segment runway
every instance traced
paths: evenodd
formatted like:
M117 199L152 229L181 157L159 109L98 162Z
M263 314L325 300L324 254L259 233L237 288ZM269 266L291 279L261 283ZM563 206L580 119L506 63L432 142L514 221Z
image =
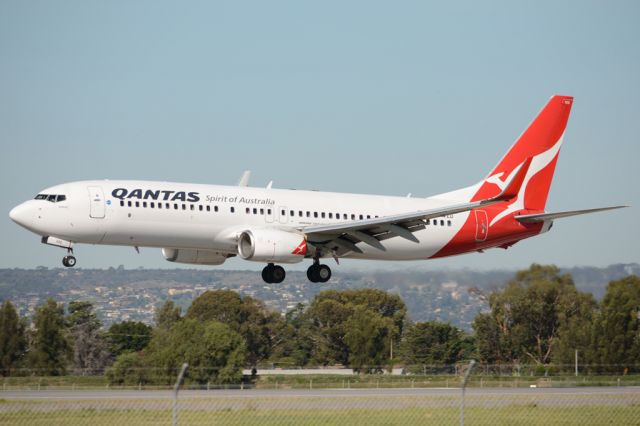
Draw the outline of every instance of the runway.
M412 399L447 398L458 398L461 392L460 388L404 388L398 389L382 388L380 389L320 389L316 390L294 389L196 390L180 390L179 395L180 400L210 399L214 400L235 399L277 400L306 399L338 399L345 400L386 398L390 400L408 398ZM610 398L618 396L622 399L635 396L640 402L640 387L627 386L625 387L584 387L562 388L471 388L466 390L466 395L470 400L483 399L512 399L517 398L556 397L565 400L573 398L577 401L595 397ZM0 398L10 401L61 401L154 400L173 399L173 392L168 390L125 390L111 389L109 390L19 390L0 391Z

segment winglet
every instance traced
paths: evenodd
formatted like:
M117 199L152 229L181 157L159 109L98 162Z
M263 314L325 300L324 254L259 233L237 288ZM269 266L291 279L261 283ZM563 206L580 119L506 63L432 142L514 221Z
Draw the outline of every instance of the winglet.
M514 176L506 186L504 190L498 195L490 199L492 201L506 201L511 199L517 196L521 188L527 173L532 161L532 157L528 157L519 167L517 171Z

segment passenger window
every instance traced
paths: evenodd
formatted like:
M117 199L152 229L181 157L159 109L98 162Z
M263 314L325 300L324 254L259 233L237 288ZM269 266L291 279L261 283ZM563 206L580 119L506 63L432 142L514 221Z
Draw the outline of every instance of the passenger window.
M262 207L260 210L260 215L264 215L264 210Z
M267 214L270 215L272 214L272 210L271 209L267 209Z
M359 219L362 220L363 219L363 215L359 215Z
M214 206L214 211L217 212L218 212L218 206Z
M135 207L138 207L136 208L140 207L140 204L137 200L135 203Z
M440 225L443 226L444 226L444 220L440 220Z
M343 214L343 219L347 220L348 219L348 215L347 214Z
M191 204L190 205L190 210L193 210L191 211L195 210L195 205Z
M159 208L157 209L162 209L162 203L158 203L157 207Z
M301 211L299 211L298 214L299 217L303 217L303 212Z
M186 210L186 204L182 204L182 210Z
M151 208L155 208L155 203L154 202L150 202L150 206Z
M197 206L199 207L199 211L203 211L203 206L201 205Z
M428 225L430 224L430 219L426 219L425 224Z
M176 203L174 203L174 209L177 210L178 210L178 204Z
M247 207L245 210L246 215L247 214L250 214L250 208Z
M325 218L325 212L322 212L321 215L322 218Z
M286 215L286 211L285 210L281 210L281 216L285 216Z
M230 212L233 213L235 212L235 207L230 207Z
M209 205L206 206L206 211L209 212L210 212L211 208L211 206Z
M318 212L314 212L314 218L318 218Z
M351 219L354 220L355 220L356 216L355 214L351 214Z
M295 216L295 212L292 210L290 210L290 215L291 217Z
M310 216L310 211L306 211L306 217L309 218Z
M170 203L165 203L165 207L166 209L170 209Z
M448 220L447 223L448 226L451 226L452 223L451 220Z
M257 208L253 208L253 214L257 214Z
M328 214L328 218L331 219L333 218L333 213L329 212Z
M120 206L124 206L125 204L124 200L120 200Z
M369 215L365 216L368 218L366 219L371 219L371 216Z
M128 207L132 207L132 202L130 201L127 202Z

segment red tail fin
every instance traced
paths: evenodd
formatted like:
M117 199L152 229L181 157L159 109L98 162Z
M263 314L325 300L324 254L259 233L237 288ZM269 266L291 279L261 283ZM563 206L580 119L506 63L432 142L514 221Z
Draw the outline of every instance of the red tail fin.
M519 194L525 199L521 200L525 209L544 210L558 155L573 101L573 97L556 95L552 97L543 109L489 175L473 199L478 200L495 196L500 190L501 183L505 182L513 171L531 156L532 160L522 188L523 193Z

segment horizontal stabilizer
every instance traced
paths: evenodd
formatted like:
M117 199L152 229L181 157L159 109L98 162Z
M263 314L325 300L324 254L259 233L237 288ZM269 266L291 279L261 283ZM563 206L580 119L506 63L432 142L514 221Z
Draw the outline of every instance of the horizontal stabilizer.
M597 208L591 209L570 211L551 213L536 214L524 215L516 216L515 219L523 223L537 223L542 222L546 220L550 220L567 217L591 213L604 211L629 207L627 206L613 206L611 207Z

